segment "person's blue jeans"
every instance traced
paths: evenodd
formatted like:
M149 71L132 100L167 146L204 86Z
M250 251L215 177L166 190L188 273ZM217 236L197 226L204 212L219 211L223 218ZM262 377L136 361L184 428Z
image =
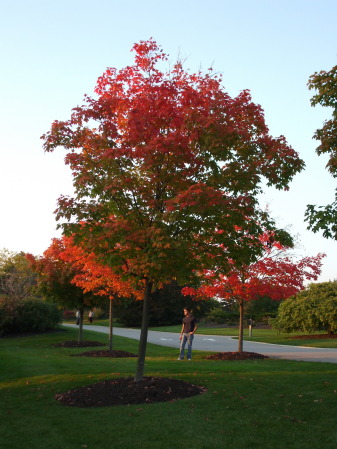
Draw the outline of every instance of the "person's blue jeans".
M192 345L194 334L187 333L183 333L183 334L180 345L180 353L179 358L184 360L185 348L187 342L187 359L191 359L192 347Z

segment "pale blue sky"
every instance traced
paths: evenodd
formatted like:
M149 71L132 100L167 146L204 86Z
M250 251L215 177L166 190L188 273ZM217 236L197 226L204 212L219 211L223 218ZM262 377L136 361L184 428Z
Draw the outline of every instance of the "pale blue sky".
M130 50L135 42L153 37L174 60L179 56L186 59L185 66L194 71L211 66L223 75L224 88L233 96L241 90L249 89L255 102L261 104L271 133L275 136L283 134L306 162L308 168L294 179L289 192L276 192L270 189L261 199L261 205L268 203L273 215L281 226L290 226L293 233L299 235L302 255L314 255L321 251L327 253L320 281L337 278L337 244L307 230L303 220L306 203L323 204L333 201L336 182L325 169L326 159L315 154L316 142L312 140L313 133L330 114L328 109L310 107L311 94L306 87L309 76L319 70L328 70L337 64L337 2L333 0L224 0L138 1L34 0L15 0L11 2L1 2L0 27L1 68L0 73L0 194L1 198L0 247L15 251L21 250L41 254L49 245L52 237L59 235L53 214L58 196L71 192L71 177L63 162L64 153L44 154L40 137L55 119L68 119L71 108L81 103L85 93L91 95L97 79L108 66L120 68L133 62Z

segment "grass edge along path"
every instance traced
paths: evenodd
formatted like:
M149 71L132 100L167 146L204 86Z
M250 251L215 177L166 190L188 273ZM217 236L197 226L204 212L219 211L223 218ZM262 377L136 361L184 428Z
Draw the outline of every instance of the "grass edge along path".
M337 403L337 366L332 364L275 360L219 361L204 360L205 353L195 351L193 362L177 362L175 349L148 344L145 375L150 376L165 376L183 380L207 388L207 393L191 398L172 402L96 408L78 408L61 406L54 398L55 394L78 386L89 385L102 380L134 375L135 360L130 358L118 359L75 357L69 355L81 352L82 348L54 348L51 344L69 339L76 339L76 330L68 329L59 332L41 335L0 339L0 404L1 409L0 432L0 448L5 449L20 449L24 446L34 449L75 449L79 448L108 449L155 449L186 448L186 441L193 441L193 447L198 449L231 447L235 449L263 448L278 449L322 449L335 449L337 442L337 432L335 424L335 411ZM115 348L135 353L138 345L137 341L115 336ZM85 331L84 339L106 342L107 335Z
M308 337L304 332L291 333L289 334L279 332L270 328L252 328L251 336L248 328L244 328L244 341L252 341L260 343L265 343L295 346L302 346L328 348L337 348L337 336L330 338L319 338L327 332L316 332ZM238 337L238 328L234 327L229 327L219 326L215 327L200 325L197 332L202 335L229 336L236 338ZM180 326L165 326L163 327L152 327L149 329L153 331L170 332L180 332Z

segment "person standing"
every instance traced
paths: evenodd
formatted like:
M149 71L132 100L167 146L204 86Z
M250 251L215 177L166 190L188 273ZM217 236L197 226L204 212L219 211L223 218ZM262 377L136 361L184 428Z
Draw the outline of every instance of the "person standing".
M89 322L92 323L93 322L94 312L90 310L88 315L89 319Z
M187 360L191 360L192 356L192 345L194 334L197 329L197 322L195 317L191 313L191 309L187 308L183 308L184 317L182 321L182 326L180 336L180 352L178 360L184 360L185 348L187 342Z

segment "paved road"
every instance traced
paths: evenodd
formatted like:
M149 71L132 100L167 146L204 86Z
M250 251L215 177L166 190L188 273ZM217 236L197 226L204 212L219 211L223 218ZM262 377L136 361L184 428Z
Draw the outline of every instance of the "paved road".
M279 345L260 343L245 340L243 346L244 351L255 352L266 355L272 358L287 359L292 360L337 363L337 349L313 348L297 346ZM193 343L193 350L221 352L230 351L237 351L238 341L231 337L225 336L196 334ZM148 331L148 342L159 345L177 348L178 354L179 342L179 333ZM125 328L114 328L113 334L133 339L139 340L140 330ZM83 325L84 329L105 333L109 332L108 327L92 325ZM76 327L76 325L64 324L65 326Z

